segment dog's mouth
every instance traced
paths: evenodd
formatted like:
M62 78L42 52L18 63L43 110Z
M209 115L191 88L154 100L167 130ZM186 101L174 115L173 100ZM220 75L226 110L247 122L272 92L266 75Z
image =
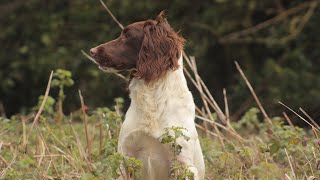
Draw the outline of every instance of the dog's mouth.
M98 57L90 56L85 53L86 52L82 52L90 61L97 65L99 69L105 72L112 73L120 73L127 70L131 71L133 69L128 69L124 68L124 64L118 64L118 65L110 63L100 63L98 59L96 59L100 57Z
M107 64L102 64L98 62L98 61L93 58L92 57L92 61L97 65L99 69L105 72L112 73L118 73L122 71L123 70L118 69L116 66L109 63Z
M105 71L103 72L108 72L115 73L120 71L112 67L100 64L95 58L96 57L90 56L89 56L85 54L89 60L98 66L100 70Z

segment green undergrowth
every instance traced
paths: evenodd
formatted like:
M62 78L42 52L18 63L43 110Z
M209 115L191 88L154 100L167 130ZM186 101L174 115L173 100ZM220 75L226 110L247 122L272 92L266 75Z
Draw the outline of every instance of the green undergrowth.
M21 116L17 115L9 119L1 118L0 123L0 177L6 179L41 179L45 178L72 179L114 179L120 175L119 168L120 164L125 162L129 171L133 173L137 180L140 176L141 162L133 158L124 157L116 152L117 146L117 139L123 117L122 112L113 108L99 108L88 112L87 119L87 136L85 130L85 124L82 119L83 115L79 112L74 112L72 116L65 116L62 125L56 125L52 116L41 116L38 123L32 128L32 117ZM226 133L222 144L217 138L207 136L199 130L201 143L206 165L206 178L211 179L283 179L287 176L293 179L305 179L319 176L318 162L319 156L319 143L312 133L301 128L285 125L283 119L277 118L272 119L273 124L271 128L265 123L258 119L259 110L252 108L237 122L232 123L233 128L243 137L243 142L230 137ZM174 151L181 151L179 144ZM117 99L118 104L123 99Z
M215 179L316 179L319 175L319 166L318 162L319 156L319 146L317 138L314 138L312 131L307 130L297 127L293 127L284 124L284 119L277 117L272 118L272 126L258 118L260 111L256 108L252 108L237 122L232 123L233 128L243 137L243 142L235 141L231 138L225 141L223 146L218 140L213 140L210 138L202 137L201 142L206 162L206 176Z

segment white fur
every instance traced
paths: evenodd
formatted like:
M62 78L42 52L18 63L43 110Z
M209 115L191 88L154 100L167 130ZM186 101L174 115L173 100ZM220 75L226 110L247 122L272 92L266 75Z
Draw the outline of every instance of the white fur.
M190 137L189 142L181 138L178 142L182 147L182 151L178 156L178 160L182 163L189 166L191 171L195 173L195 179L204 179L204 173L205 169L203 157L194 121L195 115L195 107L192 95L187 86L187 82L183 73L182 56L179 60L180 67L174 71L170 70L164 76L157 80L148 84L145 83L144 80L133 78L129 86L131 100L131 104L126 114L125 120L121 128L119 139L118 151L126 155L135 157L141 160L143 164L142 173L142 179L149 180L164 180L169 178L169 168L173 155L168 146L160 143L159 138L164 132L164 128L169 128L173 126L177 126L186 128L185 134Z

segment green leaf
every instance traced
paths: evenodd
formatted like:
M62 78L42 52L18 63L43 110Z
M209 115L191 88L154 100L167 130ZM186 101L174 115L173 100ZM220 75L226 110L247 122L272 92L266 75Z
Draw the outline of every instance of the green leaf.
M174 141L174 137L170 135L166 135L168 136L164 136L161 141L161 143L166 144L166 143L170 143Z
M277 153L279 151L280 147L279 141L278 143L277 141L273 143L270 147L270 153L273 154Z
M289 144L297 144L302 141L301 140L301 139L297 137L289 140Z
M179 155L182 151L182 146L178 144L175 149L177 155Z

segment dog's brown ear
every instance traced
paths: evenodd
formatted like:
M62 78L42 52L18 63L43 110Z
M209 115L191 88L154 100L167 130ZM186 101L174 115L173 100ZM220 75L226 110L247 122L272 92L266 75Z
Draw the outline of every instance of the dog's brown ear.
M161 23L168 23L166 19L166 12L163 10L156 16L155 21L159 22L158 23L158 24Z
M176 33L169 25L167 21L163 17L164 13L162 12L157 16L156 20L149 20L145 22L144 27L144 37L142 45L139 54L139 58L137 64L137 72L135 76L145 80L147 83L157 79L170 69L175 70L179 67L178 63L185 40Z

